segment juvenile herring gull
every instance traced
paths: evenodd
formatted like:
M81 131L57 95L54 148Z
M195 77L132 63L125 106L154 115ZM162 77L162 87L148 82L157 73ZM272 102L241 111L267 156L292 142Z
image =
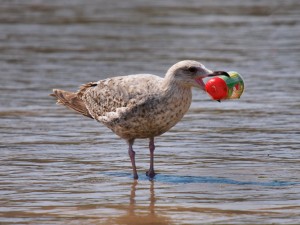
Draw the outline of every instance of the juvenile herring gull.
M164 78L155 75L147 74L140 74L114 77L96 82L91 82L81 86L77 93L54 89L52 96L56 97L57 103L65 106L87 117L94 119L108 127L116 134L127 141L129 146L128 153L130 157L132 165L134 179L138 179L138 176L135 161L135 152L133 149L134 140L138 138L149 138L150 162L150 167L146 174L151 178L155 177L154 166L154 137L158 136L164 133L180 121L189 108L192 100L192 86L205 90L205 85L202 79L206 77L220 75L220 71L214 72L210 71L202 64L196 61L186 60L177 63L169 68Z

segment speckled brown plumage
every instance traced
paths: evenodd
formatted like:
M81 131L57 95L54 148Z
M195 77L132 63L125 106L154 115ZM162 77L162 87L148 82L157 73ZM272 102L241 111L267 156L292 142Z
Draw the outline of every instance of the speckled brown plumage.
M150 138L150 153L152 157L152 165L150 164L149 176L154 176L153 162L154 138L166 132L178 122L179 122L190 107L192 96L191 87L198 87L204 90L204 85L202 78L206 77L211 71L207 70L201 63L189 60L185 60L173 65L167 72L164 78L158 76L147 74L142 74L114 77L96 82L91 82L81 86L79 91L75 93L54 89L52 96L57 97L57 103L64 105L88 117L93 118L106 126L119 136L127 141L129 145L129 153L134 171L134 177L137 178L137 173L135 168L134 153L132 146L135 138Z

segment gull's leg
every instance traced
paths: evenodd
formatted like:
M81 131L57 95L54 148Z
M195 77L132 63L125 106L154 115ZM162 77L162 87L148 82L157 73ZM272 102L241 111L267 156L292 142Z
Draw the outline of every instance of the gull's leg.
M154 139L153 137L148 140L150 140L149 142L150 158L150 167L148 171L146 173L147 176L151 178L153 178L155 176L154 167L154 153L155 147L154 143Z
M138 179L137 168L136 170L135 159L135 151L133 151L133 146L132 148L134 141L134 139L130 139L132 140L128 140L129 150L128 148L128 153L130 157L132 165L133 173L133 175L134 179Z

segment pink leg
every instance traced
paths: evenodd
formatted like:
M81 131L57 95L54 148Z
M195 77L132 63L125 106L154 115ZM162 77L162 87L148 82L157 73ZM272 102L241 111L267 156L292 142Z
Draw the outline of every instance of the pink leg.
M133 173L133 175L134 179L138 179L137 168L136 170L135 159L135 151L133 151L133 146L132 148L134 141L134 139L130 140L128 140L129 150L128 148L128 153L130 157L132 165Z
M154 142L154 138L152 138L154 137L150 138L149 144L150 156L150 166L149 170L146 173L147 176L151 178L153 178L155 176L154 167L154 153L155 147Z

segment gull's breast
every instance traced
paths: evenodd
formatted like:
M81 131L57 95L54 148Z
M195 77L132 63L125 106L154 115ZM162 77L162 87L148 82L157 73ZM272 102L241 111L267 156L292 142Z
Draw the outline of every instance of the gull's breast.
M121 112L118 117L115 118L111 124L106 124L109 128L113 130L116 134L125 139L146 138L158 136L166 132L180 121L189 108L191 103L192 96L191 89L185 90L177 90L174 94L168 95L157 95L153 98L151 98L127 111Z

